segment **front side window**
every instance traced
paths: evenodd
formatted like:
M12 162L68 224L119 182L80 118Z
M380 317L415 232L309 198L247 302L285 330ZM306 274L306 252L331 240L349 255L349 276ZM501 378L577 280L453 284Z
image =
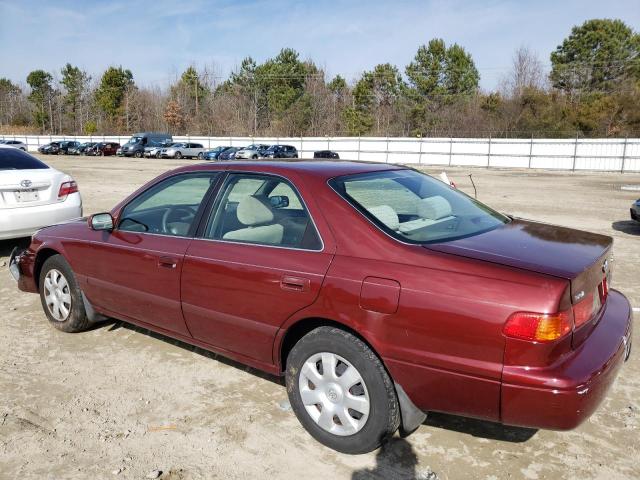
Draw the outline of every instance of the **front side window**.
M197 174L186 174L167 179L145 191L128 204L123 210L119 224L119 230L138 232L144 232L175 236L189 236L199 208L207 192L216 178L217 173L206 172Z
M204 234L205 238L245 243L313 250L322 250L322 245L319 235L303 202L293 186L283 178L264 175L231 174L228 178L221 190L219 202L213 210Z
M399 240L419 244L449 241L482 233L496 228L510 221L510 219L462 193L431 177L413 170L395 170L353 175L335 178L329 182L332 188L383 230Z

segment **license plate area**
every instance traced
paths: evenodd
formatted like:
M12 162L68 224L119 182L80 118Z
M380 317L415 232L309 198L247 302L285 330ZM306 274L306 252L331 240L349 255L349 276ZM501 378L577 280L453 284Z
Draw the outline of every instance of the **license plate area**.
M21 190L14 192L17 202L21 203L38 201L40 199L38 189L29 189L27 190Z

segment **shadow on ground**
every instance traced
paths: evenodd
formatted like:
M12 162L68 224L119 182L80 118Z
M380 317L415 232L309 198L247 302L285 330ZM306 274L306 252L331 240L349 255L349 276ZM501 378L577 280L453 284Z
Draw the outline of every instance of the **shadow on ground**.
M619 221L613 222L611 226L614 230L633 235L640 235L640 222L635 221L631 220L627 220L623 221Z

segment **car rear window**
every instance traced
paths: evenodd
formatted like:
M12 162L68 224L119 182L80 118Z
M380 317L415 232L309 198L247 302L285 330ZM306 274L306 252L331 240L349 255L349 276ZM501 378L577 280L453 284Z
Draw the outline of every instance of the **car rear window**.
M510 221L509 218L493 210L474 199L436 179L416 171L407 169L359 174L334 178L329 182L332 188L386 233L404 242L419 244L450 241L479 234L496 228Z
M25 170L44 169L48 169L48 166L34 157L20 150L12 148L2 148L0 151L0 170Z

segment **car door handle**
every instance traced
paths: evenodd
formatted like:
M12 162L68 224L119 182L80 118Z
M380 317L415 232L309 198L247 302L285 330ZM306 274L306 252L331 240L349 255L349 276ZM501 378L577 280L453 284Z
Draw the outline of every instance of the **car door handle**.
M177 259L171 257L163 256L165 257L160 257L158 260L158 266L165 268L169 268L173 269L176 268L177 264Z
M301 291L308 291L310 288L310 280L306 278L284 275L281 280L280 284L281 288L286 290Z

